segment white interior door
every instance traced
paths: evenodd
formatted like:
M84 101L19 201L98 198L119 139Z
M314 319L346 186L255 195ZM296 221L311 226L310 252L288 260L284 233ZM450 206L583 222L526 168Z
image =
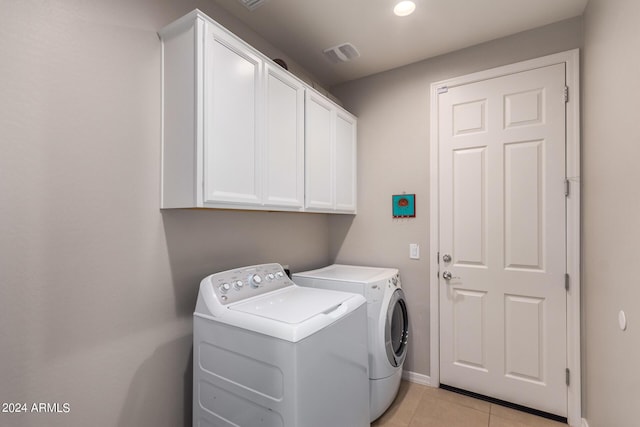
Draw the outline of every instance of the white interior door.
M559 64L450 88L439 96L439 165L440 199L439 203L440 291L440 383L445 384L562 416L567 416L567 388L565 377L567 363L565 274L566 270L565 177L565 64ZM452 275L450 279L444 278L446 271Z

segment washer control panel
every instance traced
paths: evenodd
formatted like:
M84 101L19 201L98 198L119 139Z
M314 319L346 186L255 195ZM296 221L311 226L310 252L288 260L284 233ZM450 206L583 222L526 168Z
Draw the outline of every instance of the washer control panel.
M294 284L285 273L283 268L280 264L274 263L270 263L240 268L221 272L210 275L205 279L212 288L216 297L221 304L226 305L289 286L293 286Z

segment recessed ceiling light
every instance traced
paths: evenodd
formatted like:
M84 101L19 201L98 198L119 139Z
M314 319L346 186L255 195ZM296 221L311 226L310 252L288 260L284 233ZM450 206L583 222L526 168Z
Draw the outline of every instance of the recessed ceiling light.
M394 8L394 13L398 16L407 16L414 12L416 7L415 3L412 1L407 0L403 1L399 1Z

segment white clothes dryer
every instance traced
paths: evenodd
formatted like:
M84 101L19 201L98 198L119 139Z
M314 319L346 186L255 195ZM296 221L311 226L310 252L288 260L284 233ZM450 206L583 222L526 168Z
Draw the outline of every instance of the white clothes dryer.
M368 371L366 331L366 306L364 296L343 292L298 287L288 278L279 264L263 264L217 273L202 279L194 315L193 426L238 427L286 427L369 426Z
M293 281L298 285L321 289L351 292L363 295L367 301L370 401L370 421L377 419L390 405L397 394L402 374L402 368L406 356L408 341L408 313L404 294L402 290L398 270L394 268L381 268L334 264L320 269L292 274Z

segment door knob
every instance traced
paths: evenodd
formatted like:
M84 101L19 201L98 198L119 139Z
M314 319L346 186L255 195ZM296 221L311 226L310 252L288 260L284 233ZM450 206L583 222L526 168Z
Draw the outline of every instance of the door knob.
M451 259L451 255L447 254L444 254L442 258L443 260L443 262L447 263L451 262L452 258Z
M442 273L442 277L446 280L456 279L460 279L460 277L454 277L450 271L445 271Z

